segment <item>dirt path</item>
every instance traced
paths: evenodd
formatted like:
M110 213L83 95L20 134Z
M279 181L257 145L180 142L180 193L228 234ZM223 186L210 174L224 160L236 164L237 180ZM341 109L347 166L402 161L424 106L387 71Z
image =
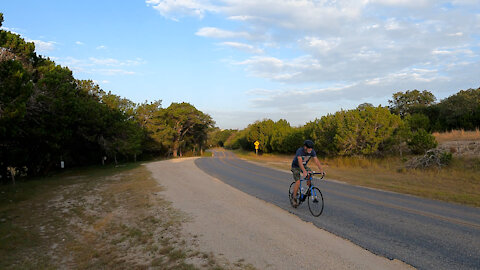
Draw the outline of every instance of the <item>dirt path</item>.
M392 261L375 255L343 239L329 233L301 220L297 217L273 205L246 194L206 174L195 166L193 158L150 163L146 165L158 182L166 188L165 195L167 200L172 201L174 206L192 215L193 221L184 224L184 230L188 233L198 236L201 250L207 252L213 251L216 255L223 256L231 262L250 263L258 269L411 269L411 267L399 261Z

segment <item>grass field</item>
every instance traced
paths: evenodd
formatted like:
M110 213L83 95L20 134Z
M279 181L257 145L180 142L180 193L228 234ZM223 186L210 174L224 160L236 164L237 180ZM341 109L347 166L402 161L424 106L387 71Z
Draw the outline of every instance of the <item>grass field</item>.
M433 133L433 134L437 141L438 142L440 143L448 141L457 141L461 140L470 141L480 141L480 130L476 129L475 131L453 130L449 132L438 133L438 132Z
M466 159L454 158L451 165L445 168L424 170L418 169L406 169L402 158L384 158L380 159L359 157L341 157L321 160L327 173L327 179L334 179L356 185L380 189L445 201L480 207L480 158L472 159ZM235 151L237 156L272 167L289 171L293 155L278 155L266 154L257 156L253 153L241 151ZM313 170L317 169L315 165L310 165Z
M162 198L162 189L152 177L146 168L137 164L130 164L119 168L99 168L77 169L52 177L6 186L0 186L0 269L187 269L254 269L242 261L231 263L210 253L198 252L197 235L186 235L182 233L182 223L187 222L191 219L188 215L172 207L171 203Z

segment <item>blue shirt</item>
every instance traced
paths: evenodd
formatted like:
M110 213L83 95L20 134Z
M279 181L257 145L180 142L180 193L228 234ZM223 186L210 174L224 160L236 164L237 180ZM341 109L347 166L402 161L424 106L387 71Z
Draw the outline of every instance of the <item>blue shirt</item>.
M309 153L306 151L305 151L304 147L300 147L296 152L296 154L292 162L292 167L299 168L298 159L299 156L302 157L302 162L305 168L311 157L315 157L317 156L315 150L312 149L311 153Z

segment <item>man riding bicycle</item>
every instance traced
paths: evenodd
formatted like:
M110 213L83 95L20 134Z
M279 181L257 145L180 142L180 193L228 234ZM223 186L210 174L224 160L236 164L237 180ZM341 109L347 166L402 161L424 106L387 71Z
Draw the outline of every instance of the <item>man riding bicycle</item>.
M291 169L295 183L291 199L294 207L298 206L298 203L296 195L298 191L300 184L300 177L302 173L305 180L309 174L307 173L312 171L307 165L312 157L319 170L319 172L325 174L317 157L315 150L313 149L314 143L310 140L305 140L303 147L298 148L296 152L295 156L292 162ZM309 188L311 184L311 181L310 180L306 181Z

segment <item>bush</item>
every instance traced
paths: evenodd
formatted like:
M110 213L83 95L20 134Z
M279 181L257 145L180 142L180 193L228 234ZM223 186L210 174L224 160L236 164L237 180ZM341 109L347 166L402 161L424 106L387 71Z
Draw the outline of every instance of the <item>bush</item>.
M427 150L435 148L438 145L434 136L423 129L420 129L413 133L411 138L407 143L409 147L413 154L422 154L426 152Z
M453 156L451 152L442 152L440 159L441 164L448 165L450 164L453 158Z

